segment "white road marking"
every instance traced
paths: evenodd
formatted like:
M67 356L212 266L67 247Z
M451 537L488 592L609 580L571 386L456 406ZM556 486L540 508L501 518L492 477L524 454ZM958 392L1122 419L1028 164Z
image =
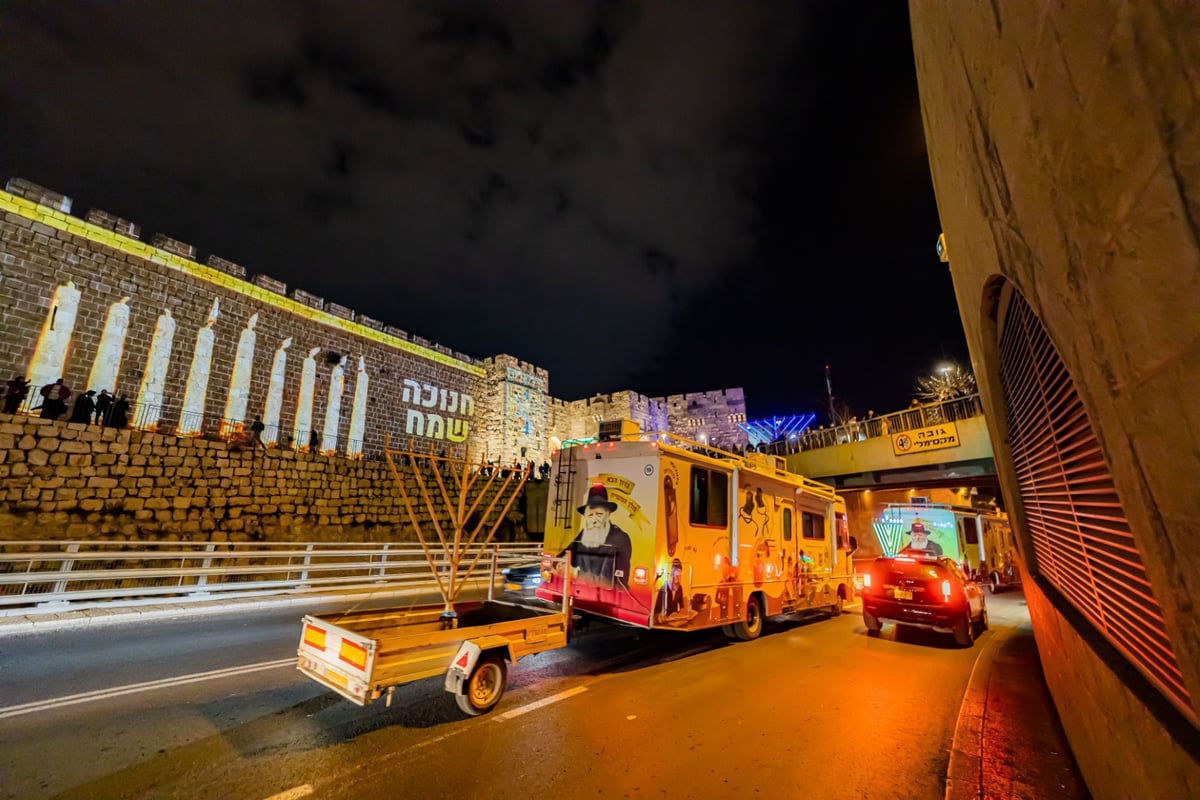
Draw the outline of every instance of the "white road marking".
M576 687L506 712L495 717L493 721L502 722L517 717L545 706L568 698L577 694L587 691L587 687Z
M296 800L313 794L314 790L312 786L308 784L304 784L266 798L264 800Z
M223 669L98 690L6 707L0 707L0 719L9 718L31 713L163 688L178 686L210 680L295 665L296 657Z

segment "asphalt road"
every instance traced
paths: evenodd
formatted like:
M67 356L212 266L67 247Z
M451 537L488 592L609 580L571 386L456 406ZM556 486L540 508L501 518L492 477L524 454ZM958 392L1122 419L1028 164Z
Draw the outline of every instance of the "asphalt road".
M593 625L567 648L528 657L510 668L508 692L492 715L463 720L437 677L399 688L391 709L380 702L363 709L328 692L293 669L300 617L310 609L294 607L0 638L0 798L352 798L401 796L407 798L579 797L942 798L957 713L979 648L958 650L946 636L887 627L879 639L868 638L856 610L837 618L771 623L755 642L727 642L719 632L684 634ZM1024 605L997 595L988 599L994 628L1026 620Z

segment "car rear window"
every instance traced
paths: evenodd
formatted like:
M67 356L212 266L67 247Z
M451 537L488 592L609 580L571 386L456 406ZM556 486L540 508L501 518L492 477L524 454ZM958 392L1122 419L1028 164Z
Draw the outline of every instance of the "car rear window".
M875 563L877 570L884 573L912 578L944 577L947 571L940 561L931 559L885 558L879 558Z

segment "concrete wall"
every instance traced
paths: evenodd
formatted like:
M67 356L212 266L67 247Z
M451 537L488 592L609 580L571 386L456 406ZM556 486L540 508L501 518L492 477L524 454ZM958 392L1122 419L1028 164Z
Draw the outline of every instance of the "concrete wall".
M1185 709L1169 703L1036 573L1027 590L1045 673L1083 775L1095 797L1200 797L1195 703L1200 696L1200 626L1195 625L1200 584L1200 297L1200 7L1193 3L964 4L912 1L910 11L926 138L956 294L996 452L997 469L1019 534L1027 537L1022 500L1006 443L1008 414L998 376L997 313L1005 286L1019 290L1044 325L1072 378L1103 451L1191 700ZM1030 541L1023 540L1023 558L1032 566Z

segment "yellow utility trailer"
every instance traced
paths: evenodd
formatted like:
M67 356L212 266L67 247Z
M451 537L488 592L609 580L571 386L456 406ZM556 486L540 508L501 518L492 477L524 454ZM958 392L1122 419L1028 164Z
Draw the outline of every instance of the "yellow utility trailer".
M363 610L328 618L305 616L298 654L300 671L359 705L365 705L385 694L389 705L396 687L414 680L445 674L445 689L453 694L460 710L471 716L488 712L500 701L506 687L507 664L527 655L567 645L571 616L569 600L554 608L506 602L492 598L492 588L486 601L455 603L455 617L448 617L442 604L403 609ZM498 575L493 557L491 588L496 586ZM549 571L557 559L546 559L542 566Z
M298 670L361 706L385 695L390 706L396 686L444 673L445 687L465 714L476 715L488 712L500 701L506 687L507 664L529 654L565 646L569 635L572 607L569 591L559 603L509 602L494 596L501 576L497 550L492 548L487 594L484 601L460 601L459 597L528 477L528 471L488 469L486 464L415 452L384 449L390 468L443 600L440 604L377 610L354 610L331 617L304 616L298 652ZM540 573L563 572L570 580L570 558L539 558Z

